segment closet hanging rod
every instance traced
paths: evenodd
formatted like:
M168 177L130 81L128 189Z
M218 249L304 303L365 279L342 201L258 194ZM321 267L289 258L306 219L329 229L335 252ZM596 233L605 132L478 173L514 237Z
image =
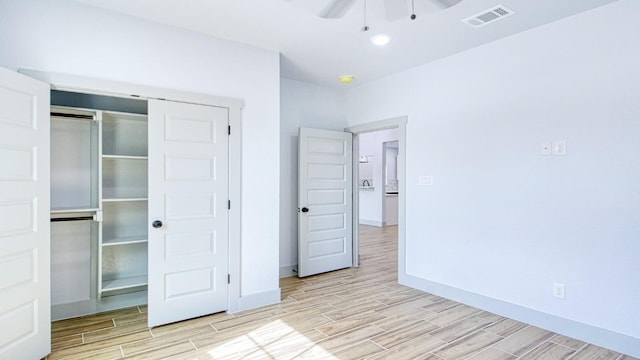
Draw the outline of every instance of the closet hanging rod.
M77 217L67 217L51 218L51 222L55 222L72 221L85 221L90 220L88 221L93 221L95 220L94 216L81 216Z
M94 119L93 115L77 114L66 113L60 112L51 112L50 116L55 117L62 117L80 119L94 120Z

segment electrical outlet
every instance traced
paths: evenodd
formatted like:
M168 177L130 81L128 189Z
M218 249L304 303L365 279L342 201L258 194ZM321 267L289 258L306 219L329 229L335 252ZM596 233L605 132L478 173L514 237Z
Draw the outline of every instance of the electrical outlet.
M553 291L552 295L557 298L564 299L565 299L565 284L557 283L553 283Z
M552 146L551 142L546 142L541 144L541 155L546 156L552 155Z

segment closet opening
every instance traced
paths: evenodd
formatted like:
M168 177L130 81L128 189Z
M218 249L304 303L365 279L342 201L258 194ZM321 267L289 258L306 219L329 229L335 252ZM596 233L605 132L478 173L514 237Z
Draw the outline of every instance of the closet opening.
M147 101L91 94L51 90L50 150L51 240L51 299L52 321L147 303L147 245L148 241L147 170Z

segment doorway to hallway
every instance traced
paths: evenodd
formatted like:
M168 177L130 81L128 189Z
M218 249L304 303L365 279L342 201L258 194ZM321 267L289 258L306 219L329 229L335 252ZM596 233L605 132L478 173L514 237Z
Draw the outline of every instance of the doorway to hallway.
M345 131L354 133L353 196L354 213L353 220L353 266L358 266L360 261L360 252L359 229L361 224L383 228L386 224L386 209L397 208L397 215L392 222L396 222L398 227L398 251L404 253L405 194L402 192L405 187L406 131L407 117L403 116L345 128ZM393 156L387 165L387 155ZM404 261L400 261L400 266L404 267ZM392 203L387 207L387 200Z

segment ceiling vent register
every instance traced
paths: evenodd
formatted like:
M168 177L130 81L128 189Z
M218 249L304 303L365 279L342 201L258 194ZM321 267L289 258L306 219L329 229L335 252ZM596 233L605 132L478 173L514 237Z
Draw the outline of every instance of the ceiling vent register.
M488 24L507 17L515 13L503 5L499 5L491 9L482 12L468 18L461 20L474 28L478 28Z

